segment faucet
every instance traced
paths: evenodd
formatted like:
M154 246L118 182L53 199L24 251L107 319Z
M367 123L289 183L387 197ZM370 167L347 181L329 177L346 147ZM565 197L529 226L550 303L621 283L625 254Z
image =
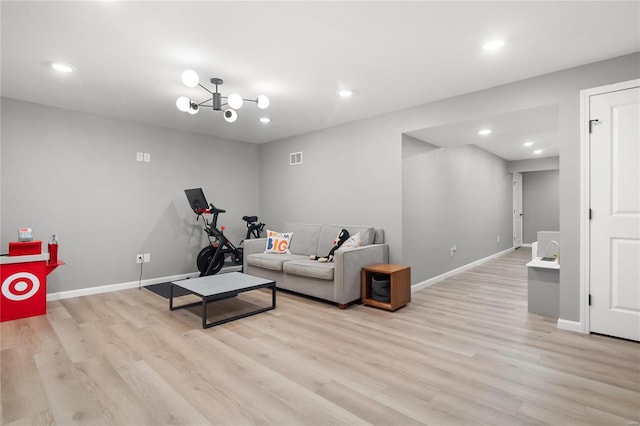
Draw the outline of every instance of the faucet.
M556 259L558 264L560 264L560 247L559 243L555 240L551 240L546 244L545 249L546 250L548 250L550 244L554 243L556 245L558 249L558 253Z

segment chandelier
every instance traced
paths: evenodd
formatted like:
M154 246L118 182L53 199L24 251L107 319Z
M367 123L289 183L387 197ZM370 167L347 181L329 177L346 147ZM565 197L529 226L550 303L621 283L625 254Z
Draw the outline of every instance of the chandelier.
M225 121L231 123L236 121L238 116L236 110L242 108L244 101L256 103L258 108L263 109L268 108L270 102L268 97L264 95L260 95L255 99L245 99L238 94L232 94L227 97L223 96L218 90L218 86L223 84L223 80L219 78L211 78L209 82L215 86L215 91L210 90L199 82L199 78L196 72L191 70L187 70L182 73L182 81L187 87L191 87L199 86L210 94L211 97L201 102L194 101L185 96L178 97L176 105L179 110L191 114L197 114L201 107L211 108L216 111L222 111Z

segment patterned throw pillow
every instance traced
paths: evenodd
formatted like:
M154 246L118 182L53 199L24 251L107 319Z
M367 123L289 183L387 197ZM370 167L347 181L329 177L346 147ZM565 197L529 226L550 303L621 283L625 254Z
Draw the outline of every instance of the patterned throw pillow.
M290 253L289 248L290 243L293 233L291 232L287 232L281 233L269 230L267 230L267 240L266 244L265 253L288 254Z
M340 246L339 250L356 247L362 246L363 245L362 238L360 232L359 232L352 236Z

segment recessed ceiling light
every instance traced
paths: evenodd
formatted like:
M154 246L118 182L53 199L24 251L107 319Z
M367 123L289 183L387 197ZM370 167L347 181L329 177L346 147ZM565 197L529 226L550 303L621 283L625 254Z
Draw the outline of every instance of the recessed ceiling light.
M523 146L525 147L529 147L533 145L535 143L531 141L528 141L524 143Z
M538 149L534 151L533 150L533 154L538 155L542 153L543 151L542 149Z
M503 47L504 45L504 41L500 39L495 39L497 40L492 40L488 42L483 45L483 49L487 51L492 51L497 50Z
M353 92L352 91L348 89L346 89L338 91L338 95L342 97L348 97L352 96Z
M75 67L72 66L67 64L54 62L51 65L52 68L60 72L67 73L74 71Z
M261 119L260 117L260 122L266 124L271 122L271 119L267 117L262 117Z
M483 136L488 135L493 132L492 131L491 129L483 129L479 131L478 130L478 134Z

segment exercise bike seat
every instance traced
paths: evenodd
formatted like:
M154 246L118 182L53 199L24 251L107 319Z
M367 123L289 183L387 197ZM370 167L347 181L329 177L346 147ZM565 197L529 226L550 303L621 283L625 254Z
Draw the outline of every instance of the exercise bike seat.
M242 219L248 223L256 222L258 221L258 217L256 216L243 216Z

